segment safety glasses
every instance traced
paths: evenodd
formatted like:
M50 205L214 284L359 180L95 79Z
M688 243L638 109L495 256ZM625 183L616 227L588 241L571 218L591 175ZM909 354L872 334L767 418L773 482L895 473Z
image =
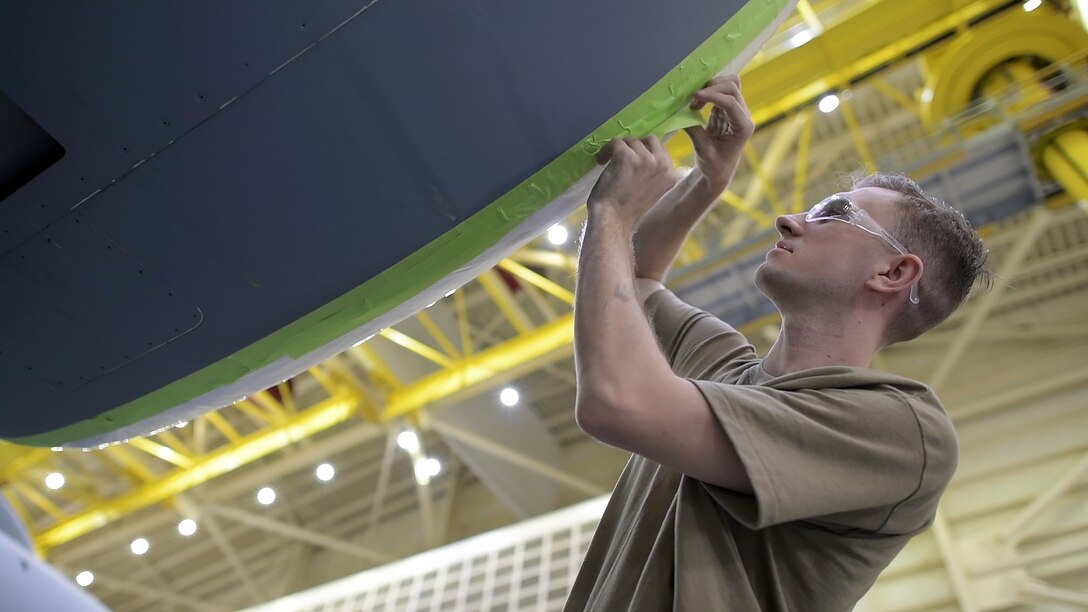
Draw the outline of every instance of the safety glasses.
M839 195L833 195L815 204L807 213L805 218L806 222L833 220L847 223L883 239L898 252L903 255L910 254L905 246L885 230L863 209L857 206L845 196ZM918 304L919 300L917 282L911 286L909 300L914 304Z

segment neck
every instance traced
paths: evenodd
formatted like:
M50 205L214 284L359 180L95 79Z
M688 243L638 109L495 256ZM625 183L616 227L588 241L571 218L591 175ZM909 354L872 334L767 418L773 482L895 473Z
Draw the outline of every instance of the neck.
M845 366L868 367L874 356L880 348L880 330L870 321L861 316L852 316L848 313L841 313L832 320L820 320L808 312L801 316L788 316L784 314L781 333L765 358L763 364L766 371L777 376L822 366Z

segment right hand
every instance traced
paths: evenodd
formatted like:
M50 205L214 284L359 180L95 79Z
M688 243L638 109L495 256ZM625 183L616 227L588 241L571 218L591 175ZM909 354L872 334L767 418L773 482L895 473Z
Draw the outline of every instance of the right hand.
M698 126L685 128L694 146L696 166L712 184L724 190L734 174L744 147L756 129L750 112L741 94L739 77L735 75L714 78L707 86L694 93L691 108L698 110L710 103L713 107L706 127Z

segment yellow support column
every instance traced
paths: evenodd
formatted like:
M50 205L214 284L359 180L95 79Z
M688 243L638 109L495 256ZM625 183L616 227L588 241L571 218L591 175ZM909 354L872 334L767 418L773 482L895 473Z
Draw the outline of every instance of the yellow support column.
M1044 144L1036 155L1046 172L1063 186L1066 192L1077 200L1088 201L1088 133L1083 125L1070 125L1041 140Z

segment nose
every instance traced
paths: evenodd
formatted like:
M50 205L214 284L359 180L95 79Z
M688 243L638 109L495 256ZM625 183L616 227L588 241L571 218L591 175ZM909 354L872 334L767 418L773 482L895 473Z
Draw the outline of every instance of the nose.
M800 235L803 231L803 223L799 219L799 215L781 215L776 218L775 226L779 233L784 237Z

